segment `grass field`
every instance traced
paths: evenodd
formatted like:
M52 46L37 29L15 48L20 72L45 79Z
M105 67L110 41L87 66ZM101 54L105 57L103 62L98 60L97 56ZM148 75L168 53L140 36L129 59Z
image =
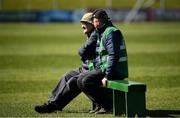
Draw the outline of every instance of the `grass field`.
M32 0L27 2L27 0L15 0L17 1L11 0L3 0L5 1L1 2L1 8L0 10L8 10L6 11L13 10L17 11L24 10L53 10L57 9L62 10L75 10L79 9L96 8L104 8L109 6L109 2L111 2L112 6L112 8L119 9L128 9L133 7L136 2L136 0L113 0L109 1L105 0L76 0L76 2L73 1L75 0ZM163 2L164 4L163 6L167 9L179 9L180 7L180 1L178 0L166 0L162 1L156 1L151 7L160 8L160 2ZM146 1L148 0L144 0Z
M13 117L17 116L24 117L37 117L44 116L49 117L53 116L64 117L113 117L111 114L103 115L91 115L87 113L90 108L90 103L84 94L82 94L76 98L66 107L63 112L59 112L50 114L39 114L34 111L34 105L41 104L46 101L51 91L58 81L60 76L67 71L80 65L81 63L77 51L79 47L85 42L85 36L83 35L79 24L30 24L22 23L20 24L0 24L0 117ZM126 44L128 49L129 63L129 79L132 80L142 82L147 84L146 101L148 112L147 116L153 117L154 116L180 116L180 22L168 22L160 23L135 23L128 25L120 24L116 24L122 31L126 40Z

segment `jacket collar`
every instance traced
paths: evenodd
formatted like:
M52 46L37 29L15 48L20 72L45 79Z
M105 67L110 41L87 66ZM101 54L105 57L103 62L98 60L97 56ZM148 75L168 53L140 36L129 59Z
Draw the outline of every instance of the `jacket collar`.
M108 26L113 26L111 21L107 21L102 27L97 29L98 33L101 34L103 33Z

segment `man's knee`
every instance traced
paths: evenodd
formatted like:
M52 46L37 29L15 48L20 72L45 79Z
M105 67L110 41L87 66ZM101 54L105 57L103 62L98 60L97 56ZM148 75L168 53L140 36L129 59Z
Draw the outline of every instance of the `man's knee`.
M90 81L91 80L87 77L82 78L84 79L78 80L78 84L80 84L78 86L82 89L88 89L92 87L93 87L93 83L94 82Z

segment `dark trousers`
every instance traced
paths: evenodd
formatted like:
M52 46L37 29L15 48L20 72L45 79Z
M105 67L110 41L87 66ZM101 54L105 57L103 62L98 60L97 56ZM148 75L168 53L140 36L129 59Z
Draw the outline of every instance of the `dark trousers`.
M58 83L52 92L50 97L49 98L48 103L51 104L56 105L59 109L63 109L71 100L81 93L81 88L80 90L78 86L77 85L77 78L78 80L79 76L83 76L83 74L87 72L86 70L80 67L81 68L77 68L68 72L63 75Z
M79 76L77 83L79 88L88 96L91 100L92 101L103 107L103 108L110 109L112 108L112 90L102 87L102 82L100 81L104 78L104 74L100 71L102 70L92 70L94 71L90 71L83 75Z

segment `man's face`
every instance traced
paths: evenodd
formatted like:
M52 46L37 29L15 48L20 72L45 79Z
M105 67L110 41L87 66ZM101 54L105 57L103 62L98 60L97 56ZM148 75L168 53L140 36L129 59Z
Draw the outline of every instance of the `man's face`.
M103 23L101 19L93 18L93 24L96 29L99 28L101 28L103 25Z
M90 33L93 29L94 28L92 24L84 22L80 22L83 24L81 26L83 30L83 33L86 34Z

